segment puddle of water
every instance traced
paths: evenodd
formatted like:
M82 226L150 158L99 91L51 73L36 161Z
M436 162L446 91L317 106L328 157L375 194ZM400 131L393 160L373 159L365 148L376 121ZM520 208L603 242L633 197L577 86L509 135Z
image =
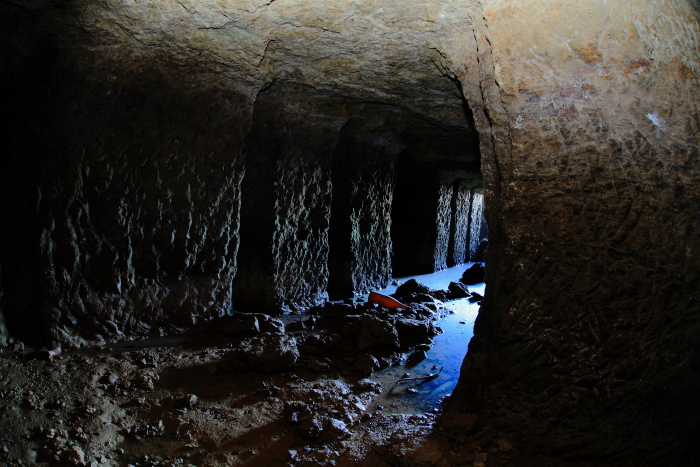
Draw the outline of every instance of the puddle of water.
M437 408L444 397L451 394L457 383L462 363L467 351L468 344L473 335L474 322L479 310L479 304L471 303L465 298L445 303L446 309L454 312L439 320L437 324L444 332L433 339L433 346L426 352L427 358L414 366L409 366L405 363L385 369L374 374L371 379L381 382L385 388L382 393L368 409L371 413L379 406L383 407L382 413L413 414L431 412ZM474 263L469 263L432 274L399 278L401 282L413 278L434 289L446 289L450 281L458 281L464 271ZM430 380L396 382L408 372L411 378L437 373L442 368L438 377ZM485 283L468 286L469 290L484 295ZM396 286L379 291L385 294L394 293Z

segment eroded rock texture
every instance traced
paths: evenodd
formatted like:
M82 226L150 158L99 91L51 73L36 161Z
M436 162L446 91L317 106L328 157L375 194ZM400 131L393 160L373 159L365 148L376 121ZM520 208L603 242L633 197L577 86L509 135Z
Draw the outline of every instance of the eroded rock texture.
M487 274L489 286L464 370L464 394L477 388L466 381L483 383L479 395L490 416L498 413L511 423L528 427L532 449L572 458L606 457L609 462L662 465L697 453L689 440L698 433L700 423L696 395L700 387L697 371L700 355L697 341L699 273L698 176L698 14L687 2L517 2L488 1L485 10L497 88L490 104L494 148L498 162L498 178L486 176L486 214L491 230ZM538 28L522 22L524 17L539 18ZM575 427L576 434L563 435L567 427ZM514 414L528 414L519 422Z
M397 2L208 2L52 2L20 0L0 7L3 116L14 123L1 129L9 150L3 161L2 227L2 310L11 332L30 338L68 342L141 336L190 328L196 320L232 312L236 296L242 307L287 309L323 300L331 277L345 294L384 283L390 242L395 272L428 272L461 258L459 241L448 238L465 214L454 209L454 182L465 173L483 173L483 205L489 231L487 288L454 410L479 412L480 425L513 430L522 448L555 456L660 465L688 458L698 426L698 307L700 238L698 152L698 2L662 0L647 2L483 1ZM470 185L472 234L477 226L478 185ZM390 123L396 113L411 119L410 125ZM388 240L388 202L392 201L392 239ZM385 193L396 162L396 189ZM329 258L338 259L338 277L329 272Z
M331 298L338 299L366 293L373 289L386 287L392 275L391 258L392 249L391 236L391 209L395 179L395 157L407 144L404 134L410 119L399 107L365 106L358 116L348 121L341 130L339 142L333 155L332 171L333 185L333 200L331 214L329 273L328 291Z
M450 242L448 251L447 266L450 267L462 264L469 259L468 249L469 245L467 241L469 228L470 194L469 188L457 180L453 185L453 192L451 202Z
M247 158L242 217L242 249L240 257L241 269L234 286L234 299L238 307L252 309L278 310L297 305L312 305L326 298L329 218L331 198L330 162L341 126L347 120L346 111L336 102L327 102L301 97L304 91L294 89L278 91L273 87L257 95L253 124L246 149ZM337 107L336 118L330 116Z
M190 90L161 77L157 70L125 77L123 81L105 83L66 71L53 84L57 95L48 111L57 116L46 124L41 144L37 224L39 228L39 265L45 302L42 314L54 339L61 340L79 330L88 337L147 334L151 325L167 331L191 326L197 319L223 315L231 309L231 281L235 272L240 191L242 134L248 125L249 106L245 97L233 92L221 90ZM72 91L77 84L83 92L77 98Z
M467 50L434 21L443 17L453 28L472 21L459 2L391 4L378 9L376 3L259 3L236 1L221 5L201 0L181 3L79 2L66 6L40 1L22 1L2 6L3 95L10 104L2 111L16 123L2 130L12 148L3 165L9 175L3 176L3 267L16 272L3 280L8 324L24 337L65 343L173 332L236 309L283 312L318 303L327 297L333 159L337 159L338 199L348 198L337 217L350 219L354 232L339 254L349 254L351 267L340 272L349 295L386 284L391 274L388 208L392 200L393 159L407 144L427 154L444 131L466 135L466 146L474 147L474 134L445 52L461 57ZM368 105L402 115L422 124L356 124Z

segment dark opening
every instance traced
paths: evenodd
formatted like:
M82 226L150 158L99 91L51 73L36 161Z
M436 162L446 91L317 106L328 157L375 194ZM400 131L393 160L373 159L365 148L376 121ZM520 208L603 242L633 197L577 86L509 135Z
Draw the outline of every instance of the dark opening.
M472 113L465 102L464 107L467 124L458 128L424 124L410 129L411 144L398 156L392 213L393 273L395 277L430 273L471 261L484 261L477 253L480 241L487 237L487 228L483 219L483 180L480 170L480 159L478 135L474 129Z

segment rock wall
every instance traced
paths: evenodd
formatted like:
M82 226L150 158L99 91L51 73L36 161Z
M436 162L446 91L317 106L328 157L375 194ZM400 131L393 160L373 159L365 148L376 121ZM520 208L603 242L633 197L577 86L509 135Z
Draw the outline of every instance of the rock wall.
M482 134L487 222L491 231L487 265L487 297L480 313L458 392L466 410L480 410L486 422L520 431L523 448L567 458L600 459L625 465L668 465L698 456L692 440L700 425L696 395L699 389L698 309L700 232L696 206L700 200L698 161L699 48L697 11L687 2L596 2L526 1L516 3L494 0L484 2L487 28L475 31L477 44L491 43L493 54L483 54L483 65L493 64L493 74L482 68L482 85L490 126L474 114ZM489 149L493 149L496 164L491 165ZM534 24L522 18L538 18Z
M340 299L386 287L392 275L391 258L392 249L391 230L391 210L395 179L395 157L407 144L403 139L407 117L398 107L368 106L362 109L360 115L350 120L341 130L339 142L333 155L332 171L333 185L333 201L331 211L330 253L329 264L330 276L328 290L331 299Z
M3 280L3 311L13 332L27 341L65 343L176 332L191 327L196 321L234 312L232 294L242 309L261 308L283 311L324 300L327 280L328 235L332 189L330 165L342 127L368 102L391 106L422 121L417 135L400 135L405 141L439 141L447 148L472 147L473 130L464 118L463 98L444 66L443 51L456 46L430 18L457 17L458 3L390 4L381 12L370 2L339 5L317 0L310 5L234 2L218 6L204 0L171 3L78 2L68 5L24 0L0 6L3 98L11 104L1 110L14 124L1 130L13 149L3 158L2 247ZM390 274L387 205L393 196L387 189L394 150L386 151L379 142L366 146L370 134L356 140L376 166L372 189L363 174L361 186L373 192L356 196L351 216L362 234L376 237L376 243L353 250L357 263L347 274L357 291L385 283ZM444 133L464 135L443 139Z
M452 267L463 263L469 261L469 245L468 241L470 202L470 190L469 186L458 180L453 185L453 191L451 203L451 210L450 241L448 251L447 266Z
M481 241L484 236L482 233L484 220L484 195L477 190L472 189L470 193L469 202L470 209L469 210L468 246L468 256L470 261L483 261L483 258L479 258L479 249Z
M248 138L246 153L247 160L242 213L240 268L234 286L234 304L237 309L275 312L288 311L297 306L318 304L327 298L328 267L328 235L331 201L331 157L338 141L340 129L349 117L341 105L335 112L332 100L323 102L302 97L306 89L290 88L281 90L274 86L258 94L255 104L253 124Z
M23 0L0 6L3 114L14 122L1 130L10 150L3 163L2 233L2 311L12 332L64 343L189 329L196 320L232 312L232 286L243 307L287 308L324 299L333 217L333 158L348 159L354 148L366 154L343 166L351 169L340 199L360 185L367 190L339 209L349 215L350 231L373 238L369 249L354 249L358 238L340 241L352 256L340 279L360 290L385 279L387 219L374 225L366 219L387 213L388 168L397 156L396 199L412 214L405 223L392 207L394 260L435 270L437 206L445 206L441 226L449 225L451 183L440 201L441 165L482 162L484 212L489 230L487 290L456 400L460 410L479 411L483 426L509 426L532 451L579 459L598 455L639 464L658 464L684 456L697 429L698 307L699 272L698 105L700 63L697 2L502 0L423 2L289 2L213 4L204 0L147 3L77 2L67 5ZM369 104L395 107L417 117L398 140L407 146L397 154L372 139L373 124L356 128L366 136L350 135L353 119ZM448 260L449 244L440 239L439 266ZM407 244L399 236L410 228L415 232Z
M439 271L447 268L447 265L451 235L452 208L453 184L445 181L441 181L438 186L437 193L437 204L435 228L436 230L434 237L435 239L433 257L433 272Z
M231 282L235 274L242 163L242 139L249 123L250 105L245 97L228 90L189 90L155 69L110 82L67 71L53 84L57 95L49 110L56 118L47 123L39 157L41 169L38 200L39 258L45 302L43 313L54 339L64 342L78 330L90 339L148 334L153 326L158 333L188 328L199 319L231 313ZM75 95L76 84L82 93Z

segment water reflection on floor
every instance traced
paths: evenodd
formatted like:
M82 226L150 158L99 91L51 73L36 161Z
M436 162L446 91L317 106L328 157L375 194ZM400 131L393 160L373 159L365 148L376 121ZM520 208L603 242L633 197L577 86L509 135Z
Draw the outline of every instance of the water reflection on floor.
M382 413L396 413L407 414L431 412L438 407L441 400L452 392L458 380L461 365L467 351L467 346L473 334L474 322L479 310L479 304L469 302L467 298L444 303L447 309L455 312L441 319L437 324L444 332L435 337L431 349L426 352L427 358L413 367L407 366L405 362L400 365L391 367L374 374L372 379L382 382L384 389L382 394L368 410L372 413L378 406L382 406ZM463 271L474 263L469 263L432 274L397 279L403 281L413 278L434 289L447 289L450 281L459 281ZM397 383L407 373L412 377L424 376L438 371L442 368L440 375L436 379L403 382ZM485 283L468 286L469 290L484 295ZM380 291L385 294L395 293L396 285Z

